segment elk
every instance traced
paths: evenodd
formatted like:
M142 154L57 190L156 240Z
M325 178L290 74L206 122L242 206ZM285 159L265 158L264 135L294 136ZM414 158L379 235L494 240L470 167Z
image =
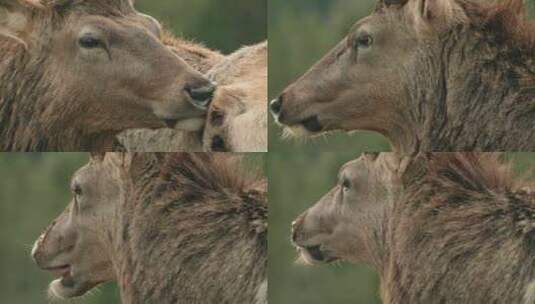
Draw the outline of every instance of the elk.
M267 138L267 88L268 78L267 67L268 45L267 41L251 46L245 47L233 53L207 73L208 78L218 84L219 88L211 101L203 136L204 151L235 152L266 152L268 147Z
M61 150L88 151L111 151L116 143L115 136L124 130L138 128L190 127L204 123L205 113L194 106L193 101L208 102L215 91L215 85L192 68L162 43L160 26L154 18L136 12L130 0L87 0L79 1L57 0L0 0L0 97L0 151L56 151Z
M75 173L71 183L73 199L65 210L44 232L35 243L31 254L39 267L55 274L57 278L50 284L49 293L54 298L70 298L81 296L100 283L115 280L119 283L123 303L267 303L267 181L258 174L242 166L240 157L226 154L188 153L108 153L92 155L90 163Z
M525 18L526 8L521 0L507 0L485 4L481 1L458 0L383 0L371 15L357 22L341 42L299 79L285 89L281 96L271 102L270 108L277 121L290 133L297 135L313 135L336 130L366 130L378 132L388 138L395 152L406 154L423 151L531 151L535 148L535 24Z
M381 277L381 296L384 303L515 303L532 304L535 298L535 195L532 182L513 175L510 162L505 162L496 153L432 153L415 156L403 156L394 153L368 154L343 166L340 171L338 184L312 207L299 216L293 224L292 238L300 253L301 259L312 264L327 263L340 260L371 265Z
M211 100L210 104L199 104L198 108L206 111L206 120L203 125L199 124L196 130L189 131L174 129L142 130L129 130L119 135L118 139L122 147L127 151L190 151L207 151L256 152L267 151L267 42L244 47L227 56L222 55L201 45L179 39L167 34L164 41L169 47L189 64L219 86Z

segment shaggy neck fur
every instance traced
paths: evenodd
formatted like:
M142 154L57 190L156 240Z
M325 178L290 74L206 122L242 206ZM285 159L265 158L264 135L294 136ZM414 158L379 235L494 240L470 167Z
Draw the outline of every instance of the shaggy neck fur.
M421 50L410 67L405 68L405 79L409 79L409 100L403 118L405 128L396 128L395 134L388 134L392 140L395 151L408 154L418 151L530 151L535 149L535 70L535 48L526 41L524 46L520 41L502 37L508 32L498 26L488 29L492 26L488 24L484 27L475 25L460 25L436 38L436 42L430 42L428 47Z
M175 154L140 154L134 156L129 174L132 188L125 201L118 211L120 229L115 237L115 260L123 303L267 303L264 296L257 297L264 290L262 283L266 280L267 254L267 205L265 182L255 177L248 177L244 170L239 170L231 156L179 153Z
M404 174L405 186L402 194L387 213L384 237L381 241L385 248L382 265L378 269L382 280L381 292L384 303L524 303L523 299L531 296L531 283L535 277L535 193L527 191L526 186L512 176L510 167L499 160L496 155L484 154L454 154L444 153L417 158Z

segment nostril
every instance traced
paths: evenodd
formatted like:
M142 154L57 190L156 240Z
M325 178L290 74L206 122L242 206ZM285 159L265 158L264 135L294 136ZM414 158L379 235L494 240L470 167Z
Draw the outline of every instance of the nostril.
M172 129L175 128L176 124L178 123L178 119L163 119L163 121L167 127Z
M186 87L185 89L188 94L191 98L192 102L195 106L203 109L203 110L207 108L214 95L215 90L217 88L215 84L210 83L210 84L204 86L198 87Z
M270 104L270 109L273 114L276 115L280 114L282 106L282 97L280 97L278 98L273 100Z

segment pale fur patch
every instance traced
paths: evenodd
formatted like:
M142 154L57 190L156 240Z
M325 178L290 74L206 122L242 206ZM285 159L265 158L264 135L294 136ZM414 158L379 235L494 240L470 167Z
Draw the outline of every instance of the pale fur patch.
M268 281L266 280L265 279L259 287L255 298L255 304L267 304L268 302Z
M535 304L535 281L533 281L528 284L524 295L524 299L523 304Z
M205 119L203 118L189 118L191 119L187 119L179 121L178 121L175 127L175 129L191 132L202 130L202 127L203 129L205 123Z
M311 135L312 135L304 126L300 125L297 125L293 126L286 126L283 130L283 135L282 133L283 138L298 138L307 137Z

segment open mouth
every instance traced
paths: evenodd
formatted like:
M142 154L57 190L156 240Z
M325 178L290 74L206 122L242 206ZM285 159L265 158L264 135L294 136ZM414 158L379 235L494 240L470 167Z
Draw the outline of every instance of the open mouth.
M55 278L59 279L61 284L65 287L73 287L75 284L71 274L71 266L69 265L61 265L61 266L45 268L44 270L51 272L54 276Z

